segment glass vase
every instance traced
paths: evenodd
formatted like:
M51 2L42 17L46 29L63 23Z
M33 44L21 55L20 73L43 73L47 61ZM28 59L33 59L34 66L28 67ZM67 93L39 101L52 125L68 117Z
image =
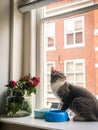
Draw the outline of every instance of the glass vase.
M7 116L12 117L20 117L27 116L31 115L32 111L32 96L27 94L27 91L19 90L10 90L6 99L6 112Z

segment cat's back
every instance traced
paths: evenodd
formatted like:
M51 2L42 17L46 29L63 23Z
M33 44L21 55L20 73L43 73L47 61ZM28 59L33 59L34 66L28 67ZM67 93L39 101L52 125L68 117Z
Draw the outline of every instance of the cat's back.
M70 96L71 95L70 97L73 99L77 98L81 98L81 100L85 100L86 99L90 101L91 103L91 105L96 105L97 109L98 107L98 101L94 95L89 91L85 88L83 87L70 84L69 85Z

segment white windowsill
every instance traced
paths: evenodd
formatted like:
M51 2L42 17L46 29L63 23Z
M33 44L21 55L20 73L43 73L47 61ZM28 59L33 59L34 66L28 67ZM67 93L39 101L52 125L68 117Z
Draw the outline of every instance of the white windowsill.
M20 118L20 117L18 118L1 118L1 121L5 123L8 123L18 125L23 125L27 127L27 126L30 127L37 128L41 128L47 130L90 130L94 129L92 130L97 130L98 128L98 122L73 122L72 118L71 120L66 122L56 123L47 122L41 119L35 119L32 117L24 117Z
M76 48L83 47L86 45L84 44L78 44L80 45L74 44L76 45L66 45L62 48L65 49Z

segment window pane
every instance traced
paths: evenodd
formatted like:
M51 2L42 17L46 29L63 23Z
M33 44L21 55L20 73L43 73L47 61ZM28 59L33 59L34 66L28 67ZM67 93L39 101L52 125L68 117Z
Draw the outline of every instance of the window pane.
M75 21L75 28L76 32L77 30L81 30L82 28L82 21L80 19L79 21Z
M50 85L48 85L48 92L49 94L53 92L52 91Z
M76 33L76 43L83 43L82 32L78 32L80 33Z
M73 39L74 40L73 38L73 34L67 34L67 44L70 45L74 43Z
M83 73L80 73L76 74L76 81L84 81L84 74Z
M81 63L76 63L75 65L75 69L76 73L78 71L83 71L83 64Z
M54 47L54 37L48 37L48 47Z
M55 23L48 23L47 26L47 35L54 35L55 33Z
M72 82L74 82L74 74L67 74L67 81Z
M66 32L64 33L69 33L74 31L74 25L73 21L70 21L66 22L65 20L65 26ZM69 27L69 25L70 25L70 26Z
M66 72L73 72L73 62L69 62L67 63L66 64Z
M52 63L47 63L47 72L50 73L51 69L51 67L54 67L54 64Z

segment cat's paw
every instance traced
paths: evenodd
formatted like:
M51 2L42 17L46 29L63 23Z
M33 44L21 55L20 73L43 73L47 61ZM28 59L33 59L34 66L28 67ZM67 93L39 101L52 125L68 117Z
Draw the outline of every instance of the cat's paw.
M73 120L76 121L85 121L85 118L82 117L77 115L73 117Z

